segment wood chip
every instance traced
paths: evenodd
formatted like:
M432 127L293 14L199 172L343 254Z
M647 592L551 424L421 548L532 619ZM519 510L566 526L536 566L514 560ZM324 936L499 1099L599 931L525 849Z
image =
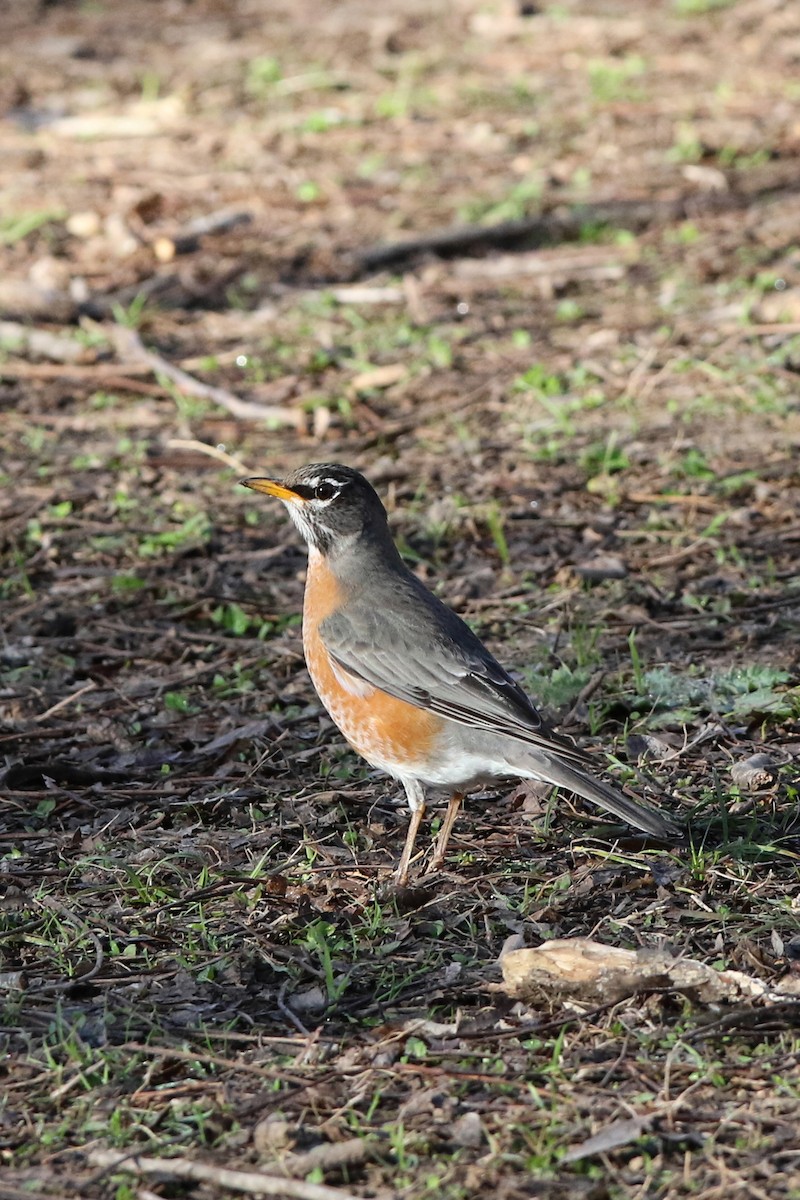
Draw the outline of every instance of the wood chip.
M599 582L611 579L621 579L626 577L629 569L620 557L613 555L598 555L590 559L574 565L575 572L583 579L590 582Z
M397 363L371 369L358 374L351 381L351 386L355 391L386 388L406 377L407 369L404 364Z

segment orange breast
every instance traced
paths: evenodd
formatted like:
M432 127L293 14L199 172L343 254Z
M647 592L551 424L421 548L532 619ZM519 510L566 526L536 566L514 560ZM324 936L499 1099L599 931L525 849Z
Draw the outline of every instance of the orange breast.
M436 742L444 724L440 717L397 699L351 675L332 663L318 629L324 619L338 609L344 599L341 588L322 555L311 550L304 600L303 627L303 643L307 666L320 699L350 745L370 763L391 774L414 773L415 767L424 775L424 766L435 754Z

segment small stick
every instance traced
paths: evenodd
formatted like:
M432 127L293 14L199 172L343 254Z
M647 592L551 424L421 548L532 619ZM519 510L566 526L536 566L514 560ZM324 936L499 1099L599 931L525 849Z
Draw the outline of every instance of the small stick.
M60 711L85 694L96 689L96 683L91 680L75 692L63 698L44 712L35 717L34 721L38 723L47 719L51 716Z
M584 686L582 687L566 715L558 724L562 727L568 727L572 721L580 707L590 699L597 690L604 679L606 674L605 670L599 670L593 674Z
M216 213L206 214L192 220L171 235L159 236L155 241L156 255L163 261L169 261L174 255L188 253L197 249L202 238L206 236L228 232L238 226L250 224L253 216L247 211L235 210L222 210Z
M203 383L145 347L137 332L120 325L108 324L104 328L123 363L131 361L146 363L156 375L161 374L170 380L182 394L204 397L221 406L237 418L251 420L257 419L280 422L285 425L292 425L301 433L305 424L305 417L301 411L279 406L268 406L244 401L225 389Z
M166 442L167 448L201 453L217 460L232 468L240 475L247 475L252 473L237 457L229 454L222 448L193 439L171 438Z
M638 232L656 224L668 224L699 215L737 211L772 198L777 192L795 190L796 178L762 174L754 186L747 186L735 172L729 181L730 190L705 194L689 193L677 197L650 200L629 199L563 207L542 214L490 225L459 225L441 228L396 242L383 243L364 249L357 257L362 272L380 270L428 253L449 257L483 248L538 246L577 239L587 223L618 226Z
M287 1198L291 1200L359 1200L351 1193L323 1185L252 1171L244 1171L222 1167L185 1158L159 1158L135 1155L121 1156L118 1151L105 1149L92 1149L87 1152L88 1162L109 1172L123 1171L138 1175L153 1175L196 1182L208 1182L220 1188L256 1195Z

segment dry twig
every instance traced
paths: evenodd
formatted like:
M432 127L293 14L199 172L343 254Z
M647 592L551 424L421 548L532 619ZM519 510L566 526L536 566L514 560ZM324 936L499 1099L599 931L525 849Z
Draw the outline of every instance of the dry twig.
M778 191L796 188L797 179L767 172L754 186L734 174L729 190L700 194L695 192L673 198L648 200L619 200L559 209L542 215L498 223L492 226L464 225L442 228L397 242L382 243L364 250L358 260L362 271L375 271L431 252L446 257L483 248L534 247L578 238L587 224L620 226L632 231L639 231L656 224L670 224L702 214L741 210L759 201L767 200Z
M136 331L117 324L109 324L103 327L123 364L130 362L140 362L148 364L155 374L167 377L183 395L205 397L240 419L272 421L294 426L301 432L305 423L304 415L301 411L279 406L267 406L244 401L225 389L203 383L188 374L153 351L147 349Z
M251 473L249 468L238 458L228 453L220 446L216 446L193 439L171 438L166 442L167 448L199 453L215 459L243 475L247 475Z
M258 1171L243 1171L183 1158L161 1158L133 1155L121 1157L116 1150L94 1149L87 1152L88 1162L107 1171L123 1171L138 1175L155 1175L175 1179L211 1183L220 1188L256 1195L283 1197L293 1200L358 1200L353 1194L340 1189L263 1173Z
M35 722L40 723L62 710L87 693L95 689L97 685L92 679L76 691L64 697L45 711L34 718Z

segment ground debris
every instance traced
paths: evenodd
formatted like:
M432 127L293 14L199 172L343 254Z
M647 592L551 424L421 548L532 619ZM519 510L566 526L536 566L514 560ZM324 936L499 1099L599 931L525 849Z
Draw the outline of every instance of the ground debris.
M26 2L2 7L0 301L13 325L0 357L0 1039L4 1068L0 1169L7 1192L112 1200L123 1193L229 1197L242 1178L180 1176L181 1162L244 1173L348 1195L637 1200L645 1193L713 1200L736 1191L777 1200L797 1161L798 883L797 757L800 752L797 233L797 6L786 2L686 3L541 4L272 5L263 0L148 1L146 22L133 5ZM300 624L305 557L281 510L254 509L236 481L247 473L281 475L308 461L347 461L377 484L402 551L419 577L464 616L601 773L686 817L686 842L654 846L560 790L514 781L467 797L442 871L425 873L443 807L433 795L412 886L398 893L391 882L408 817L397 787L350 753L313 696L304 664ZM677 946L657 990L617 1002L576 1000L544 978L540 1001L519 1001L499 987L499 952L532 939L544 945L586 936L614 949ZM753 790L730 771L758 754L773 760ZM108 1126L115 1156L101 1169L82 1156ZM691 997L729 982L735 994L693 1011ZM703 969L677 992L669 972L682 960ZM124 1182L128 1151L158 1165Z
M668 950L649 948L632 951L579 937L570 939L555 939L536 947L509 950L501 959L504 987L510 996L537 1005L569 1000L584 1003L612 1003L641 992L653 991L683 993L698 1004L711 1005L725 1001L773 999L792 992L793 980L787 981L785 993L739 971L721 971L694 959L676 956Z
M87 1159L92 1165L130 1174L210 1183L220 1188L242 1193L278 1197L288 1200L356 1200L352 1194L340 1189L256 1171L245 1171L183 1158L157 1158L140 1155L121 1155L115 1150L94 1149L87 1152Z
M655 1119L651 1114L618 1121L609 1125L585 1141L567 1150L562 1161L575 1162L599 1154L607 1153L637 1140L652 1128Z
M770 754L759 753L742 760L733 763L730 769L731 778L736 785L746 790L758 790L771 786L775 779L779 764Z

